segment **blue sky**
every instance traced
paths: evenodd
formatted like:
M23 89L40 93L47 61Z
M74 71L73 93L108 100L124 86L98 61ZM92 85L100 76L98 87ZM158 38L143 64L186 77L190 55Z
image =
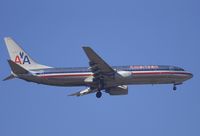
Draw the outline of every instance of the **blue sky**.
M199 83L200 79L199 75L200 65L199 61L200 39L200 12L198 0L166 0L168 1L154 0L150 1L146 0L122 0L103 0L99 1L93 0L36 0L32 1L28 0L20 0L16 1L6 0L1 0L0 9L0 80L10 74L10 69L7 63L8 55L3 39L6 36L11 36L37 61L44 64L57 67L88 66L88 60L81 48L84 45L89 45L97 52L111 65L148 64L155 64L174 65L182 67L190 71L194 74L194 78L179 86L176 92L172 92L172 85L155 85L129 86L129 96L112 97L104 93L102 99L97 100L94 95L90 95L78 98L74 97L69 97L66 95L85 87L63 88L40 85L26 82L18 79L5 82L0 81L0 135L5 136L32 136L45 135L49 136L84 135L94 135L98 136L107 135L112 135L119 136L123 135L152 136L186 136L190 135L195 136L200 136L200 98Z

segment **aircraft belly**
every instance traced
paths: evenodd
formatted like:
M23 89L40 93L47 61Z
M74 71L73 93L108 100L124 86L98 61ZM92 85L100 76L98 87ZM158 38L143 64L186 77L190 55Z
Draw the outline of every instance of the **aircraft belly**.
M51 78L45 78L33 76L28 76L30 77L21 77L25 80L30 82L34 82L39 84L43 84L57 86L83 86L85 85L84 81L85 77L65 77L59 78L55 77Z
M84 81L85 77L65 77L63 78L48 78L47 81L48 79L48 83L59 85L64 86L81 86L85 85Z
M179 75L134 75L134 76L130 78L118 79L116 80L117 84L125 85L138 84L166 84L177 83L181 83L186 80L188 79L184 77Z
M115 80L105 81L106 88L107 87L111 87L120 85L143 84L162 84L181 83L186 80L188 78L180 75L172 75L168 74L164 75L155 75L151 74L153 75L133 75L132 77L122 78L116 78ZM18 77L27 81L42 84L57 86L85 86L90 85L84 81L87 77L87 76L65 77L50 77L46 78L34 76L21 76L23 77Z

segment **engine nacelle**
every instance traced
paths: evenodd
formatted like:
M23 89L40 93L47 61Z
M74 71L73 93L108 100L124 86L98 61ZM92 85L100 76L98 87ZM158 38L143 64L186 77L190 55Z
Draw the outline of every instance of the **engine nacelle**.
M128 77L132 77L132 73L128 71L118 71L117 73L123 77L128 78Z
M92 83L94 79L94 77L92 76L88 77L83 81L86 83Z
M128 86L124 85L120 86L119 86L108 89L105 91L111 95L127 95L128 93Z

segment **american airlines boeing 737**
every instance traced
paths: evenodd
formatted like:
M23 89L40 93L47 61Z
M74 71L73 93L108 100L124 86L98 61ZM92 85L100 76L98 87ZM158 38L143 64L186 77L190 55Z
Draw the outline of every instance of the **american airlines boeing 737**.
M82 47L87 56L89 60L89 67L65 68L55 68L39 64L32 59L15 41L8 37L4 39L7 47L10 58L8 61L11 69L11 75L4 79L4 81L10 79L17 78L22 79L29 82L34 82L40 84L50 85L57 86L86 86L87 88L75 93L69 95L72 96L82 96L87 94L96 93L96 97L99 98L102 96L102 92L105 92L111 95L128 95L128 85L145 84L173 84L173 90L176 90L176 85L180 85L185 81L193 77L192 73L188 72L183 69L179 67L174 66L156 65L140 65L120 66L116 66L112 67L101 58L94 50L89 47Z

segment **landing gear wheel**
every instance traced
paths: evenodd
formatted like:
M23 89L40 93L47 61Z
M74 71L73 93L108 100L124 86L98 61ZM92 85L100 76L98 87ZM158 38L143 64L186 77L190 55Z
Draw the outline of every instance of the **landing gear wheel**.
M96 94L96 96L97 98L101 98L102 94L102 92L98 91Z
M176 91L177 89L176 85L174 85L173 90Z

